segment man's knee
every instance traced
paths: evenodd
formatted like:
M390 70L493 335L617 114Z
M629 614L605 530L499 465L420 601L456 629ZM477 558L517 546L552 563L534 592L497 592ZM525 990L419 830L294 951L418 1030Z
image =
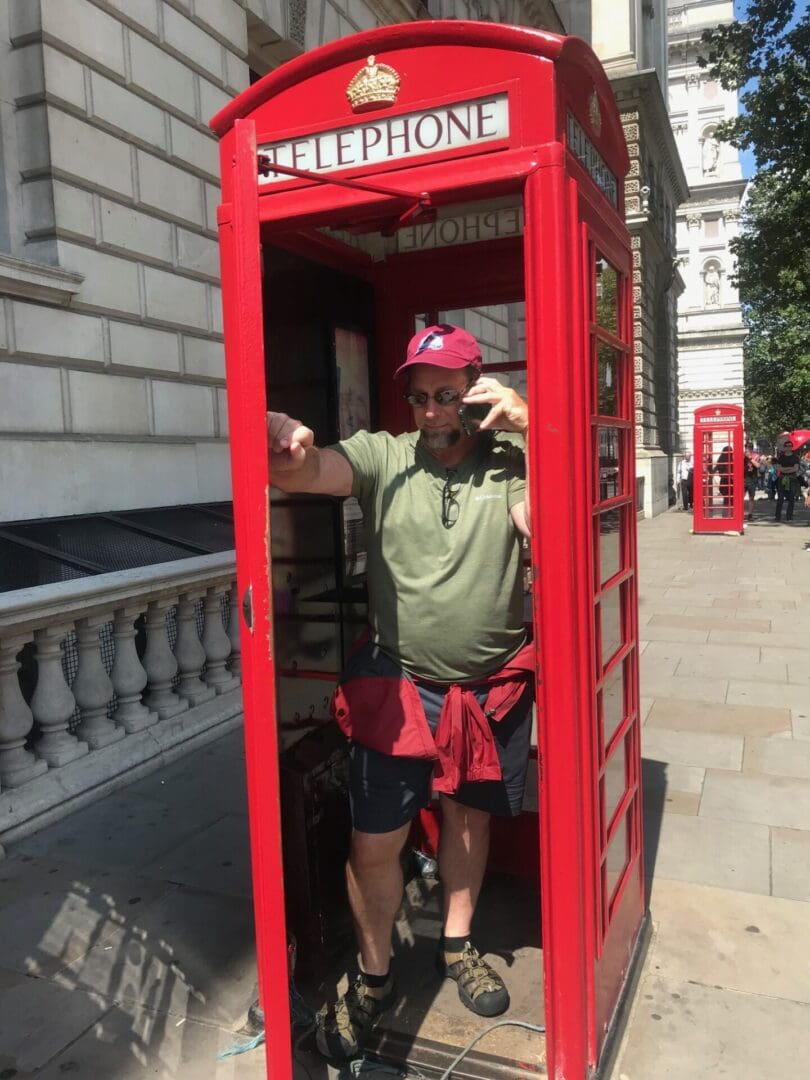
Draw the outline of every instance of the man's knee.
M442 797L441 802L443 827L455 834L462 833L468 833L474 836L486 835L489 830L491 819L491 814L478 808L466 806L452 799Z
M369 833L353 830L351 838L349 861L353 869L359 872L375 870L397 862L399 858L410 829L410 823L391 832L381 833Z

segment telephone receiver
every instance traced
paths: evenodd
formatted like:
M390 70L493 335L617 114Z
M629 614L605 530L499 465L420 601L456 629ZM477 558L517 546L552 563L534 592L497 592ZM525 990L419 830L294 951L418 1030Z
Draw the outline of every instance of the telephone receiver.
M491 407L490 403L482 403L476 404L462 404L458 410L458 415L467 436L471 436L477 432L481 423L490 411Z

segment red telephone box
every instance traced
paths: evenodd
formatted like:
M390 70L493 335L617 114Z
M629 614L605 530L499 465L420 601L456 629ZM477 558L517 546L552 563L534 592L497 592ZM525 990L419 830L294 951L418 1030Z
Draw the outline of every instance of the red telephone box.
M743 462L744 450L742 408L731 404L704 405L694 411L694 466L693 533L743 533L744 505Z
M511 1080L546 1069L556 1080L583 1080L604 1064L647 930L642 851L631 276L630 244L623 220L623 180L629 162L612 90L594 54L582 40L491 23L426 21L362 32L301 56L254 84L215 117L211 125L221 138L222 201L219 214L239 588L243 601L245 722L260 993L269 1025L266 1043L268 1077L289 1080L292 1074L286 988L279 975L287 966L279 749L289 725L318 719L362 615L362 545L358 545L354 509L325 500L271 498L265 423L267 403L304 419L322 445L358 425L406 431L411 417L392 380L415 326L459 311L513 312L500 353L486 342L485 371L524 383L532 419L528 446L534 526L531 587L538 673L539 947L528 951L537 987L517 1017L547 1026L546 1047L525 1052L513 1028L510 1051L487 1059ZM340 540L332 573L322 546L331 534ZM400 1030L399 1046L420 1047L419 1030ZM288 645L303 625L308 636L291 660ZM407 1023L408 1004L391 1023Z

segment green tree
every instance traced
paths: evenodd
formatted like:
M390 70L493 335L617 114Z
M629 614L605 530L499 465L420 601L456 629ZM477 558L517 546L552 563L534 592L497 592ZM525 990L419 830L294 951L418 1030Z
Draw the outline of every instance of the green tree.
M755 320L748 319L749 334L745 348L746 393L745 399L748 430L765 437L772 443L780 432L808 426L810 411L810 339L806 309L786 304L778 313Z
M741 219L740 236L730 245L737 262L736 278L749 335L745 348L746 404L750 420L756 419L758 434L770 434L806 423L810 417L810 70L810 9L797 16L795 0L749 0L744 21L718 27L703 34L704 55L699 61L724 88L740 91L741 115L718 126L717 138L753 152L758 170L748 189Z

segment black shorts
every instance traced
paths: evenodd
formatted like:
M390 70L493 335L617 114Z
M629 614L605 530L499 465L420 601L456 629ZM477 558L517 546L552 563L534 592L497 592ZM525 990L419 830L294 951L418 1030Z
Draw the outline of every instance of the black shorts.
M384 833L393 831L408 823L430 800L434 761L417 758L390 756L352 742L350 749L350 796L353 826L358 831L369 833ZM502 773L501 781L464 782L450 798L461 804L501 817L514 817L521 812L531 738L533 689L528 683L525 691L509 713L491 726ZM445 691L416 682L431 730L435 731ZM480 704L485 701L488 690L474 690Z

